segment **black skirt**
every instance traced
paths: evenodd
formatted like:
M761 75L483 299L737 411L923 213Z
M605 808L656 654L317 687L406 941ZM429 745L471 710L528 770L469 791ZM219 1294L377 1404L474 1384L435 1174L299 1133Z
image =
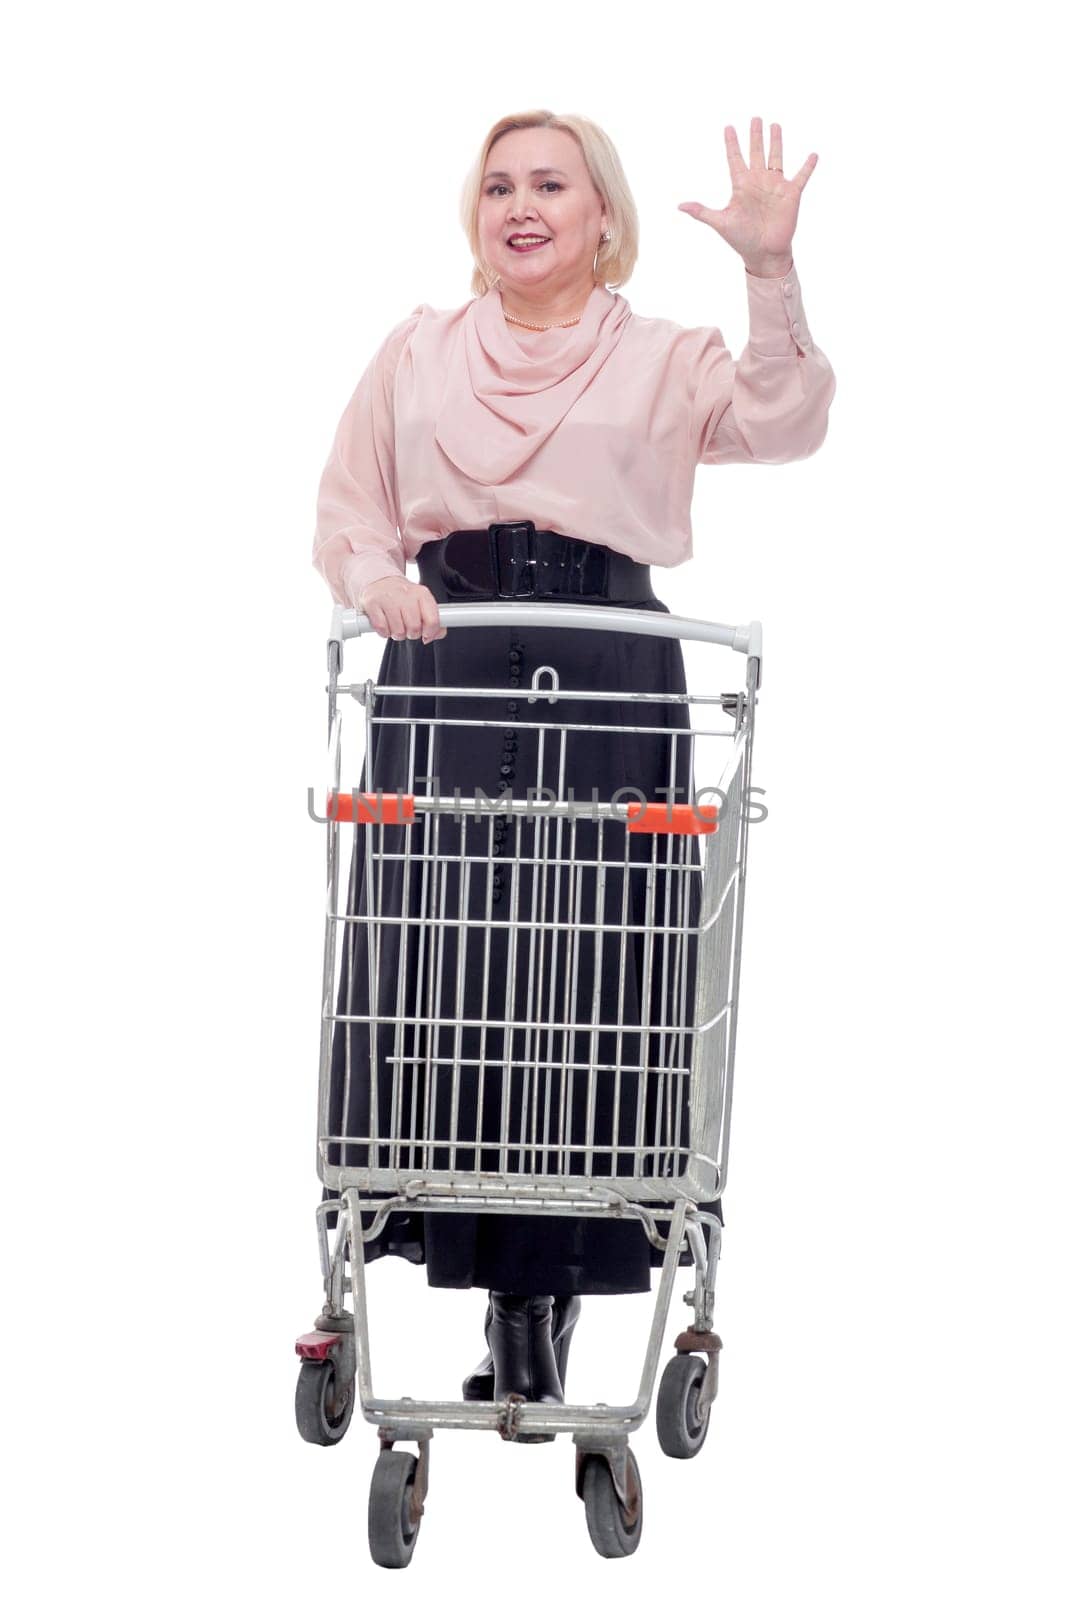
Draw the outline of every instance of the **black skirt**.
M619 632L497 626L453 630L433 644L387 640L376 683L425 687L426 695L378 697L376 713L398 721L376 726L361 789L425 793L431 771L444 799L455 791L522 798L539 784L560 798L609 800L625 789L650 801L689 793L691 739L668 732L689 727L688 706L631 701L631 693L687 692L679 641ZM683 1147L688 1128L684 1072L653 1074L597 1072L614 1092L587 1096L582 1063L664 1066L679 1044L654 1035L664 985L680 993L691 1021L694 942L653 938L646 953L640 933L586 938L576 962L565 954L566 934L557 937L547 966L567 978L549 1009L554 1020L654 1025L643 1059L638 1033L574 1030L566 1047L572 1071L544 1077L543 1103L531 1105L513 1082L506 1131L501 1120L501 1074L483 1072L478 1086L477 1059L501 1060L503 1029L440 1028L431 1043L434 1059L469 1063L458 1073L442 1069L430 1100L430 1078L417 1059L429 1050L427 1030L381 1023L378 1034L374 1128L397 1136L397 1102L403 1105L401 1145L373 1164L500 1171L491 1136L515 1148L551 1126L561 1137L560 1154L539 1153L537 1172L590 1178L677 1173L666 1155L619 1161L619 1147L636 1141L639 1119L651 1148ZM638 1220L434 1212L395 1212L364 1251L368 1262L390 1253L426 1266L428 1285L527 1294L609 1294L647 1291L663 1259ZM355 826L347 911L399 919L375 928L375 963L408 1017L426 1015L426 963L419 939L399 923L420 896L422 866L389 863L366 883L367 828ZM436 969L446 975L443 1011L448 1012L448 979L462 974L463 1006L456 1018L515 1018L517 1041L537 954L529 933L468 932L461 958L455 930L441 930ZM681 878L640 871L654 846L650 835L632 834L624 846L633 871L556 875L564 897L556 919L603 923L679 922ZM517 864L550 837L504 816L467 819L464 854L485 864L469 870L463 905L476 919L530 915L530 872ZM329 1147L330 1164L367 1165L368 1147L351 1142L372 1129L370 1025L337 1022L332 1041L328 1133L350 1141ZM386 1008L370 995L367 924L344 925L337 1014L360 1015ZM556 668L561 688L620 692L620 700L528 701L532 675L543 665ZM641 726L650 732L586 731L542 737L523 724L545 721ZM458 853L460 821L438 814L432 847L444 857ZM458 719L504 719L509 727L436 726L432 735L417 718ZM618 858L623 829L616 823L601 834L600 853ZM699 877L694 878L684 914L689 927L699 916ZM590 820L571 825L585 840L578 853L591 859ZM472 699L433 696L437 687L471 687ZM456 915L459 873L440 908ZM380 849L404 851L400 828L373 830L397 838ZM476 698L479 688L513 690L511 698ZM544 1017L545 966L541 944L541 1009L525 1013ZM631 609L668 612L653 598ZM700 1206L721 1220L720 1203Z

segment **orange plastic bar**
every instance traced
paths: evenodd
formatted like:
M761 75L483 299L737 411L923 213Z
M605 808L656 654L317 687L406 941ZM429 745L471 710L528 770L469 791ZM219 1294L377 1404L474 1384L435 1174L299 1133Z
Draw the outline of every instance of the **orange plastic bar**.
M414 797L410 795L386 794L357 794L354 818L352 792L336 794L330 791L327 795L327 818L343 822L399 824L414 822L415 814Z
M688 805L675 805L668 807L667 803L650 803L643 806L639 801L627 805L627 831L635 833L678 834L693 835L714 833L717 829L718 806L713 805L695 808Z

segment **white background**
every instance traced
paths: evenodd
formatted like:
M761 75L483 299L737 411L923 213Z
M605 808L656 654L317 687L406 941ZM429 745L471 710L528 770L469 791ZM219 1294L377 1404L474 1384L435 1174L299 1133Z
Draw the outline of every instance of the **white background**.
M630 13L597 7L214 2L34 6L3 40L5 345L6 969L6 1438L17 1474L15 1593L169 1596L471 1590L518 1595L704 1587L727 1600L804 1591L830 1597L1058 1592L1051 1523L1062 1492L1062 1035L1049 1006L1062 963L1058 772L1062 378L1062 129L1052 130L1052 49L1035 7L662 4ZM370 1567L364 1504L377 1441L360 1419L336 1451L305 1446L292 1425L293 1341L319 1310L313 1152L324 837L305 815L305 789L322 778L327 591L309 563L316 488L339 414L383 334L421 302L453 307L469 299L469 258L457 218L460 181L494 119L535 105L590 115L615 139L641 211L641 260L622 292L639 314L720 326L736 356L746 340L744 266L715 233L676 209L686 198L726 205L725 123L782 122L787 174L817 150L793 247L811 331L839 378L826 445L808 462L698 472L694 561L656 579L671 608L733 622L761 617L768 646L755 756L770 815L752 834L733 1146L717 1319L725 1346L711 1438L695 1462L666 1461L649 1422L633 1439L645 1484L645 1536L634 1558L608 1566L588 1544L569 1445L510 1450L493 1437L437 1435L425 1527L406 1578ZM481 1353L484 1296L428 1290L421 1271L390 1260L369 1273L378 1386L448 1394ZM651 1297L587 1300L573 1345L570 1397L628 1399L635 1390Z

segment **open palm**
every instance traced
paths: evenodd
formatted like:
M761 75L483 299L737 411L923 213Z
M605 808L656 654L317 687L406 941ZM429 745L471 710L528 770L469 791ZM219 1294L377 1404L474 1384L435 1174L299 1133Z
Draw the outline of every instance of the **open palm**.
M749 165L744 164L734 126L725 127L725 140L732 187L731 199L724 210L714 210L698 202L682 202L679 208L716 230L744 259L749 268L789 258L797 221L801 195L819 157L812 152L792 179L786 179L782 170L782 132L779 124L771 123L769 160L764 160L762 120L756 116L751 123Z

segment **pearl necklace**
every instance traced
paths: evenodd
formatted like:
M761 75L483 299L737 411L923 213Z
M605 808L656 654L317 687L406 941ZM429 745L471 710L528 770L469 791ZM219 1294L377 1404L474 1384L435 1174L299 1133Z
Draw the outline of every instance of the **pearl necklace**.
M523 321L505 312L503 314L506 321L524 328L536 331L544 331L554 328L564 328L576 325L581 319L581 314L566 321L548 324L535 324Z

